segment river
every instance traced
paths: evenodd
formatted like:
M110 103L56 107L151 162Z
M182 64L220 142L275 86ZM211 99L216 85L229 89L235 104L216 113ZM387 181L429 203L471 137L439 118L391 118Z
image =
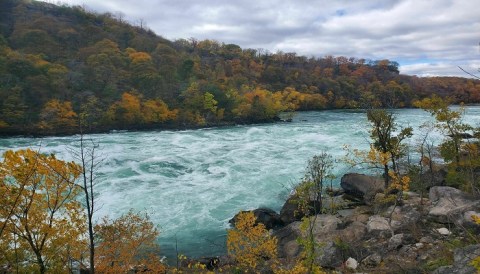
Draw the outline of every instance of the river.
M240 210L252 209L264 206L279 211L293 185L301 180L308 159L324 150L337 158L335 172L338 177L335 184L345 172L354 171L341 161L345 154L344 145L349 145L353 148L367 149L369 136L365 112L358 110L335 110L331 111L297 113L291 123L282 123L175 131L121 132L85 136L98 143L103 160L99 170L96 191L100 208L95 218L106 216L117 217L131 208L148 213L161 232L159 242L164 253L170 260L174 260L176 244L179 253L189 256L210 256L225 253L225 238L229 219ZM73 160L70 150L78 145L78 136L30 138L0 138L0 152L10 149L30 148L39 149L45 153L55 153L60 159ZM419 141L421 133L419 126L426 121L434 121L427 112L416 109L403 109L395 111L398 124L413 127L416 135L409 141L413 144ZM477 127L480 123L480 107L467 107L465 121ZM438 144L440 135L433 131L432 137Z

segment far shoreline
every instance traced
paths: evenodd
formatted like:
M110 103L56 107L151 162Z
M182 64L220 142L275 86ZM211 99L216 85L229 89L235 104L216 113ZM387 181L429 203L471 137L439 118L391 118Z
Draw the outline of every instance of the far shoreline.
M342 112L348 112L365 113L367 109L365 108L347 108L343 109L331 108L333 109L309 110L302 110L291 112L283 112L271 119L252 121L227 121L202 125L176 125L171 123L169 124L147 125L137 127L115 128L100 127L95 129L82 132L78 131L62 132L38 132L20 131L2 132L0 128L0 138L35 138L58 137L69 137L77 135L107 134L123 132L142 132L165 131L170 131L174 132L178 131L203 129L222 128L253 125L261 125L279 123L285 123L292 122L291 117L295 117L296 113L311 112L323 112L327 111ZM388 110L395 110L420 109L415 107L404 107L400 108L391 108ZM480 104L464 104L465 107L479 107ZM456 107L460 107L461 105L456 104L451 106ZM288 118L282 118L286 115L292 115Z

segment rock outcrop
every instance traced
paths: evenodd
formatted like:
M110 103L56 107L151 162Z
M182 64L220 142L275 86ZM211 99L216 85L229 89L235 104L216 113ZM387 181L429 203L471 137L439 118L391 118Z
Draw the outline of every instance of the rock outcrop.
M256 222L264 224L267 229L270 229L277 228L284 225L280 218L280 215L273 210L268 208L259 208L251 211L253 212L256 218ZM235 226L235 223L237 218L240 213L237 213L233 218L229 220L229 223L233 226ZM245 212L247 211L243 211L241 212Z
M347 174L342 180L342 187L345 193L366 204L354 206L339 196L325 198L323 202L340 205L327 208L328 214L320 214L310 217L313 222L313 236L318 247L314 262L326 269L354 271L365 273L436 273L440 274L451 273L476 273L470 262L480 254L480 244L456 249L453 254L454 260L452 265L438 267L451 259L451 248L446 242L465 242L474 228L480 231L480 226L474 223L472 216L480 216L479 201L462 191L449 187L431 187L429 198L422 198L414 193L406 193L403 203L388 205L371 205L372 198L383 189L383 181L360 174ZM302 247L297 239L306 237L306 230L302 228L302 222L292 212L296 211L292 196L285 204L280 215L268 209L258 209L253 212L260 222L273 229L272 235L277 238L279 260L293 262L301 255Z
M466 193L452 187L440 186L435 186L430 189L429 194L430 201L432 202L432 207L429 212L429 216L437 222L448 224L449 223L458 225L462 225L465 223L470 221L465 219L465 213L473 211L473 214L480 209L480 200L477 199Z
M369 176L363 174L353 173L349 173L344 175L341 179L341 186L347 196L356 199L361 202L371 205L373 202L376 193L383 192L384 190L384 181L375 177Z

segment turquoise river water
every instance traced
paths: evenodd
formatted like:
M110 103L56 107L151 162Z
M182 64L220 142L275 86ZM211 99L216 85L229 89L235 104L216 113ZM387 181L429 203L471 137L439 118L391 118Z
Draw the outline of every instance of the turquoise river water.
M173 261L177 243L179 253L189 256L210 256L225 253L225 238L229 219L239 211L265 206L279 211L294 184L300 182L308 159L322 151L332 154L337 160L335 172L339 179L344 172L356 171L349 168L341 161L345 154L344 145L349 145L353 148L367 149L369 136L366 116L364 111L341 111L303 112L297 114L291 123L281 123L176 131L125 132L86 135L98 144L104 160L98 172L98 184L96 190L100 207L96 219L106 215L117 217L131 208L147 212L161 231L159 242L165 255ZM60 159L73 160L70 149L78 145L78 136L30 138L0 138L0 152L10 149L34 148L46 153L55 153ZM428 113L414 109L395 110L398 124L412 126L416 135L410 140L412 144L419 141L422 130L418 129L422 123L433 120ZM465 121L475 126L480 125L480 107L467 107ZM439 143L440 133L431 132L432 140Z

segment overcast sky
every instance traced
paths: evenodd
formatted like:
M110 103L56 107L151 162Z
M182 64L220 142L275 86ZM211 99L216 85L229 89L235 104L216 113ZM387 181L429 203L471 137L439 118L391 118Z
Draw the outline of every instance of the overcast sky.
M212 39L220 42L237 44L244 48L261 48L271 51L295 52L301 55L321 57L327 55L342 56L372 59L389 59L399 62L401 73L423 76L467 76L457 68L457 65L476 73L480 65L480 0L328 0L288 0L282 1L260 0L75 0L62 0L71 5L84 5L88 10L123 14L125 19L133 23L143 20L147 26L159 35L172 40L181 38Z

